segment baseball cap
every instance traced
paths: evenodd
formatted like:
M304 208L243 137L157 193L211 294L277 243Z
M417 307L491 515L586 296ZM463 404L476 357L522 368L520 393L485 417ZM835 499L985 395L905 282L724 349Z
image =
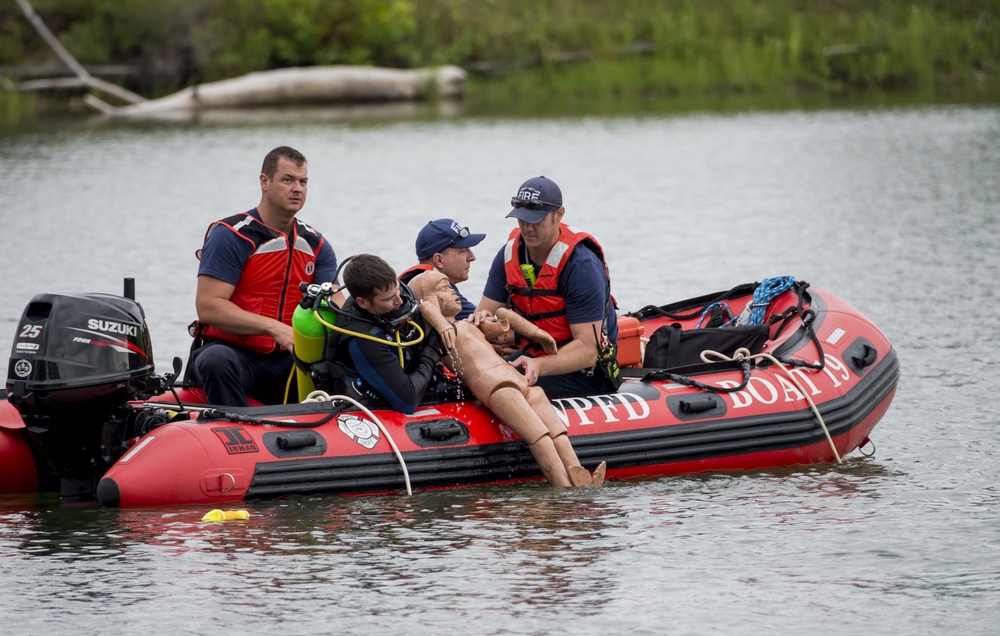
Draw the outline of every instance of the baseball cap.
M516 218L531 224L538 223L550 213L562 207L562 196L560 188L551 180L543 176L539 176L525 181L519 188L516 196L511 199L511 205L514 207L506 218Z
M456 220L446 218L429 221L418 233L415 244L415 249L418 260L424 260L450 247L461 248L469 248L477 245L485 238L486 234L474 234L470 232L468 227L461 226Z

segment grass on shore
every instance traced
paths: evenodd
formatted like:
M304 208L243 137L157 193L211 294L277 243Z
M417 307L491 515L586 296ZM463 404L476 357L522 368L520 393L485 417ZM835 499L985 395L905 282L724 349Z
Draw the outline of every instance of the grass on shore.
M196 81L211 81L263 69L283 66L344 63L401 66L456 64L472 71L466 101L474 108L546 109L561 105L751 96L825 95L856 91L919 93L947 92L958 89L996 94L1000 85L1000 0L714 0L710 2L691 0L455 0L245 0L191 4L183 0L36 0L34 6L82 63L126 63L136 59L146 68L170 69L159 76L146 76L147 90L129 86L152 98ZM0 62L27 56L52 56L44 47L29 50L39 39L10 6L0 9ZM44 98L0 93L0 112L9 119L42 104Z

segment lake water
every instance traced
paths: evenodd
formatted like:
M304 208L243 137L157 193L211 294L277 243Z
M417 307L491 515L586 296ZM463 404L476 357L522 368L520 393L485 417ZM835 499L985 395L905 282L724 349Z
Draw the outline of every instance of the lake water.
M123 277L133 277L148 320L161 373L188 349L185 327L194 318L195 252L209 221L257 204L259 161L273 145L292 144L309 157L310 191L302 217L325 233L340 256L376 252L400 269L412 263L414 235L427 220L449 215L487 236L464 292L477 301L489 260L512 226L506 203L524 179L544 173L562 186L568 222L596 234L609 253L615 294L623 311L698 295L773 276L790 275L843 296L880 325L897 347L903 370L895 402L874 432L875 456L850 455L842 466L669 478L569 493L533 485L371 498L311 497L247 504L248 522L203 524L204 506L113 511L37 497L0 499L0 612L11 634L185 633L384 634L802 634L806 633L993 634L1000 619L1000 418L996 404L1000 381L1000 108L993 104L546 118L490 117L424 110L366 113L353 110L264 111L192 122L131 124L91 121L49 123L0 135L0 267L5 274L0 311L0 355L5 365L20 312L35 293L74 290L121 293Z

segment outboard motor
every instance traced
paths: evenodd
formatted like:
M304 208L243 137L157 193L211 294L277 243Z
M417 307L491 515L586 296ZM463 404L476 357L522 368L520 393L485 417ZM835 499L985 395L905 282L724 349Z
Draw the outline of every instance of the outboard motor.
M60 479L61 496L72 499L91 498L100 477L122 454L130 401L163 392L162 379L155 377L151 343L142 309L135 301L132 279L125 279L125 297L99 293L38 294L28 304L20 320L11 353L6 384L10 401L20 413L32 440Z

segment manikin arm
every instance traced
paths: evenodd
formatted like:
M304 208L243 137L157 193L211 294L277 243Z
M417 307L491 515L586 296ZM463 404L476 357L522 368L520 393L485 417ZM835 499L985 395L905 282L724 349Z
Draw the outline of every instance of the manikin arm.
M442 313L439 305L434 298L428 298L423 300L419 306L420 313L426 324L440 335L441 339L447 350L451 350L455 347L456 335L456 329L454 323L446 319Z
M490 319L479 322L478 326L479 330L483 333L487 341L492 344L506 344L508 334L510 333L510 326L507 321L499 319L492 315Z
M508 322L512 330L522 336L541 344L546 352L550 354L556 353L558 348L554 338L548 333L515 312L506 308L501 308L496 311L496 317L501 320Z

